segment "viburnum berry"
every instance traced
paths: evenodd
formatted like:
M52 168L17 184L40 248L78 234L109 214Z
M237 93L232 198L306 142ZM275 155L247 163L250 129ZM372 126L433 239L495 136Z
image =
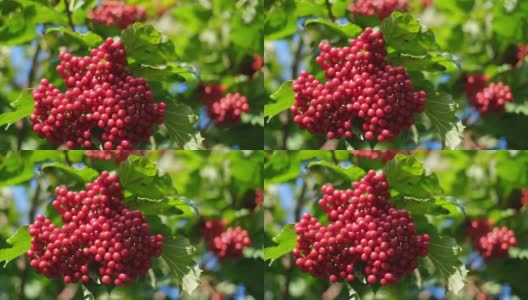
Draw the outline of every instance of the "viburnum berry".
M380 159L384 163L385 163L393 159L397 154L401 152L402 151L396 150L353 150L353 154L357 157L372 160Z
M320 82L303 70L300 75L293 83L293 89L295 93L295 102L291 108L293 115L293 121L302 128L319 135L326 135L328 139L344 137L352 138L352 126L359 124L367 141L375 138L379 141L392 140L403 130L408 130L414 123L413 114L423 112L427 94L423 91L415 92L409 76L403 67L395 67L389 62L385 60L386 52L382 32L375 32L370 28L366 28L359 37L350 41L350 47L334 47L323 41L319 46L321 53L315 60L325 72L326 82Z
M481 237L476 245L476 250L482 255L485 260L489 260L495 258L503 258L508 257L508 252L509 248L517 246L517 240L514 232L506 227L503 226L499 228L495 228L486 234Z
M252 66L253 72L256 72L260 70L264 65L264 60L262 56L257 54L255 54L254 56L253 54L253 59Z
M524 207L528 205L528 190L527 188L523 188L522 190L521 188L521 203L522 207Z
M492 83L482 90L477 93L474 98L470 99L472 106L476 108L479 112L483 114L492 113L499 113L504 112L505 108L504 107L507 102L512 102L513 98L510 87L501 82L496 83Z
M231 124L236 124L240 123L241 119L241 114L244 113L249 112L250 108L246 97L241 95L238 93L233 94L229 93L227 95L215 102L207 106L207 110L209 117L214 123L218 125Z
M150 235L150 230L145 218L139 210L130 210L120 202L124 198L118 175L111 175L105 171L94 182L86 184L86 190L76 192L70 191L64 186L60 186L55 189L57 197L51 204L62 217L63 227L58 227L41 215L37 217L34 223L29 226L29 233L32 237L31 242L31 248L27 253L30 260L30 264L37 272L54 279L62 279L67 283L81 281L85 283L90 280L89 271L93 270L98 273L103 284L113 284L117 286L132 283L137 277L146 273L151 266L150 258L160 256L163 245L163 235Z
M222 98L224 93L227 89L228 88L224 85L216 84L211 84L207 85L202 85L201 87L200 100L203 104L207 106L212 104L212 103L216 102Z
M67 91L63 93L46 79L42 79L40 85L33 92L35 111L30 117L33 124L33 130L37 132L39 136L57 144L65 143L68 148L82 147L87 148L97 145L102 146L105 150L114 149L121 150L132 149L143 141L147 141L153 134L153 125L162 123L166 108L165 102L155 104L149 84L142 78L134 77L126 68L126 53L121 41L115 42L109 37L100 47L91 50L91 56L79 57L73 57L68 51L60 54L61 63L57 67L57 71L65 81Z
M393 204L387 202L390 198L389 185L384 175L371 170L360 181L352 183L352 189L338 190L328 184L324 185L321 189L324 195L318 202L328 216L329 226L324 226L315 218L305 213L301 220L295 224L295 230L297 234L297 245L293 252L298 267L316 277L327 277L331 282L342 281L354 281L356 277L355 272L361 272L370 284L379 283L384 285L397 283L404 275L412 273L417 266L417 257L426 256L429 245L429 234L418 235L413 219L406 210L394 208Z
M219 259L232 258L238 258L242 256L242 252L245 247L251 246L251 240L248 232L239 226L232 228L224 229L227 224L226 220L213 219L203 222L202 229L202 234L207 245L208 250L214 253Z
M102 5L93 10L88 13L88 18L92 20L94 24L112 25L116 25L119 29L124 29L138 21L144 21L146 17L146 11L143 9L135 5L128 6L124 2L116 1L108 1L104 0Z
M116 164L118 164L127 159L134 151L132 150L85 150L85 155L91 159L94 160L114 160Z
M525 44L519 44L517 48L517 60L520 61L521 61L527 57L528 57L528 44L524 45Z
M401 11L406 11L408 6L408 0L358 0L349 4L349 10L354 13L359 15L372 16L378 16L379 19L382 20L389 16L392 12L396 10Z
M466 75L464 76L465 80L464 86L463 87L467 97L470 101L471 102L475 101L474 99L477 93L481 91L486 87L486 83L490 80L490 76L488 75L479 74L477 73L478 74Z
M264 201L264 192L261 188L255 190L255 200L254 198L255 207L259 207ZM528 192L527 195L528 197Z
M483 219L485 218L481 218L477 219L467 220L467 226L468 224L467 232L467 236L469 237L473 244L474 248L478 248L478 242L480 238L489 232L493 224L493 220Z

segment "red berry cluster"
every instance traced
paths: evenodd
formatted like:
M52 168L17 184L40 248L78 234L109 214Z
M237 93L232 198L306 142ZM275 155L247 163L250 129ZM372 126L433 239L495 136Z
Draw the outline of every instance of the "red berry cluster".
M247 102L247 98L237 93L233 94L229 93L224 97L213 103L207 107L208 116L214 123L218 125L231 124L236 124L240 123L241 119L241 114L250 111L249 105Z
M263 204L264 200L264 192L263 190L259 188L260 189L256 189L255 193L255 197L254 204L255 202L255 207L257 207L257 208ZM528 192L527 195L528 197Z
M402 151L396 150L353 150L353 153L356 157L365 159L372 160L380 159L384 163L393 159L397 154L401 152Z
M510 87L506 85L501 82L497 83L492 83L477 93L474 98L470 99L471 105L475 107L479 112L483 114L497 112L499 113L504 112L504 107L507 102L512 102L513 98Z
M86 190L77 192L69 191L66 187L62 186L56 188L57 199L52 202L53 207L62 215L63 227L58 227L43 216L38 216L36 220L29 228L29 232L32 237L32 245L27 254L30 259L30 265L38 272L50 278L58 279L62 278L66 283L81 281L85 283L89 281L89 271L92 267L99 272L101 283L118 285L131 283L139 276L147 272L151 265L150 258L160 256L163 245L163 235L150 235L149 227L142 213L138 210L130 210L124 205L120 203L123 198L122 188L117 175L111 175L107 172L103 172L95 181L86 185Z
M328 215L329 225L325 227L315 218L307 214L303 215L302 220L295 225L295 230L297 234L297 245L293 252L296 258L296 264L304 271L318 277L328 277L330 281L351 281L355 279L354 271L360 271L364 274L370 284L378 282L384 285L397 283L406 274L411 274L417 266L417 257L427 255L429 244L429 238L428 234L418 235L412 218L406 210L394 208L388 201L390 197L389 186L384 175L371 170L368 174L359 181L352 184L353 189L337 190L328 184L322 187L323 198L319 200L319 204Z
M88 13L88 18L92 20L96 24L102 24L107 26L112 25L116 25L119 29L124 29L138 21L144 21L146 17L146 11L143 9L135 5L129 6L122 2L107 1L105 0L102 5L93 10Z
M407 11L408 1L406 0L357 0L357 1L350 3L348 8L352 12L359 15L374 16L378 16L379 19L382 20L389 16L392 12L396 10L403 11Z
M525 44L519 44L517 50L517 60L520 61L521 61L527 57L528 57L528 44L524 45Z
M528 190L527 188L523 188L522 190L521 188L521 203L522 207L524 207L528 205Z
M378 141L391 140L399 134L401 130L408 130L414 123L413 113L423 112L426 99L426 95L424 91L415 92L409 76L403 67L395 67L389 62L385 60L386 52L382 32L375 32L370 28L366 28L358 38L350 41L350 47L334 47L323 41L319 46L321 53L315 60L325 72L327 82L321 83L305 71L301 72L300 77L292 83L295 94L295 104L290 108L294 116L293 120L301 127L315 134L325 135L330 139L343 137L352 138L352 124L360 123L366 139L371 141L376 135Z
M143 141L148 141L149 137L153 135L152 125L162 123L166 107L165 103L154 103L152 93L149 84L142 78L135 77L125 69L126 65L126 54L121 41L115 43L110 37L99 47L91 50L91 56L75 57L66 52L60 54L61 63L57 67L57 71L65 81L67 91L63 93L46 79L42 79L40 85L32 92L35 100L35 110L30 118L33 124L33 129L41 137L58 144L66 142L67 148L82 147L89 148L100 143L106 150L113 149L132 149Z
M428 7L432 6L433 2L433 0L422 0L422 5L424 8L428 8Z
M481 91L486 87L486 83L490 80L490 76L488 75L477 74L479 73L476 74L468 75L463 76L465 77L464 90L469 100L470 98L470 102L474 101L476 94Z
M85 150L85 155L91 159L92 160L114 160L116 164L118 164L127 159L134 151L132 150Z
M253 59L252 66L253 72L256 72L260 70L264 65L264 61L263 57L257 54L255 54L254 56L253 54Z
M214 253L219 259L232 258L238 258L242 256L243 248L251 246L251 240L247 231L238 226L233 228L228 228L224 230L228 222L224 220L212 219L204 222L202 226L202 235L207 244L208 250Z
M485 260L488 260L493 258L508 257L508 249L511 247L517 246L517 241L513 231L504 226L503 227L490 229L493 224L492 220L482 219L477 219L473 220L470 220L467 234L471 240L474 248L477 251L482 255Z
M228 88L224 85L216 84L211 84L207 85L202 85L201 88L201 92L199 98L202 103L207 106L211 105L212 103L216 102L222 98L224 93L227 89Z

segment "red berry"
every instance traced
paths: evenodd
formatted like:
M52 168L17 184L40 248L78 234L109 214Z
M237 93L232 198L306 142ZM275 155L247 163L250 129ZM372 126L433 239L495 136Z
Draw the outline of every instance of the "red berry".
M408 4L408 0L359 0L349 4L349 10L356 14L361 15L371 16L376 15L381 20L389 16L393 11L397 10L402 11L406 11Z
M51 278L63 278L66 283L81 281L85 283L90 280L87 275L90 265L98 270L103 284L123 284L131 282L141 275L147 272L151 265L150 258L160 256L164 238L160 235L150 235L149 229L145 219L141 212L137 210L130 210L120 202L124 198L118 176L103 172L94 182L86 184L86 190L74 192L63 186L55 188L57 198L51 204L63 217L63 227L57 227L42 216L37 217L34 223L30 225L29 232L32 237L32 245L27 254L30 259L30 266Z
M143 9L135 5L129 6L123 2L113 1L109 1L105 0L102 5L93 10L88 13L88 18L92 20L95 24L112 25L116 25L119 29L124 29L138 21L144 21L146 17L146 11Z
M385 59L387 53L385 49L385 44L382 32L375 32L370 28L366 28L359 37L350 41L350 47L333 47L324 41L318 46L322 53L315 59L325 73L326 81L321 82L304 70L293 83L292 87L295 94L295 101L290 110L293 115L293 120L300 128L305 129L314 134L323 135L330 139L345 137L352 137L352 124L357 124L367 140L377 139L379 141L392 140L403 130L408 130L414 123L413 114L423 112L426 99L425 91L415 91L409 76L403 67L394 66Z
M429 245L429 235L417 235L413 219L406 210L394 208L393 204L388 202L390 198L389 187L384 175L371 170L360 181L352 183L352 189L338 190L327 184L322 187L323 197L319 203L325 213L329 214L329 226L324 226L315 218L305 213L299 222L294 225L297 236L297 245L293 253L296 258L296 265L300 267L302 271L307 272L317 277L327 277L332 281L354 281L356 272L362 272L370 284L378 282L384 285L397 283L403 276L411 273L417 266L417 257L426 256Z

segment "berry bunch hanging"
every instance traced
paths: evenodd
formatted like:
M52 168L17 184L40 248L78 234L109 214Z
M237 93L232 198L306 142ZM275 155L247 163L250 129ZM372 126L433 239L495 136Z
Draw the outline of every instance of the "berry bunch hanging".
M327 81L323 83L316 80L314 76L303 71L293 84L293 89L295 93L295 102L291 108L293 115L293 121L302 128L319 135L325 135L330 139L343 137L352 138L352 127L359 125L367 141L375 138L379 141L392 140L403 130L408 130L414 123L413 114L423 112L426 99L426 95L424 91L415 92L409 76L403 67L395 67L389 62L385 60L386 52L382 32L375 32L370 28L366 28L358 38L350 41L350 47L334 47L323 41L319 46L321 52L316 61L325 72Z
M522 207L526 207L528 204L528 188L524 188L522 189L521 190L521 203Z
M132 150L86 150L84 154L92 160L111 160L115 161L116 165L127 159L134 151Z
M362 272L370 285L378 282L383 285L397 283L404 275L412 273L417 266L417 257L427 255L429 244L429 238L428 234L418 235L412 218L406 210L394 208L388 201L390 197L389 186L384 175L371 170L368 174L359 181L352 184L353 189L338 190L328 184L322 187L323 197L319 200L319 204L328 216L329 226L324 226L315 218L306 213L294 227L297 234L297 245L293 252L296 258L296 264L304 271L318 277L327 277L331 282L342 281L355 281L355 271Z
M477 93L474 98L470 99L472 104L479 112L483 114L494 113L501 113L505 111L505 104L508 102L512 102L513 98L510 87L502 82L492 83Z
M108 1L104 0L102 5L93 10L88 13L88 18L92 20L94 24L102 24L107 26L112 25L116 25L119 29L124 29L136 22L140 21L144 21L146 17L146 11L143 9L135 5L128 6L124 2L116 1Z
M242 252L245 247L251 246L251 240L248 232L239 226L238 227L224 229L227 224L226 220L212 219L204 222L202 228L202 234L207 245L208 250L214 253L219 259L232 258L238 258L242 256Z
M246 97L241 95L238 93L233 94L229 93L224 97L208 106L207 109L209 117L216 125L232 124L236 124L240 123L241 119L241 114L249 112L250 108Z
M241 95L238 93L229 93L224 96L222 95L227 89L225 85L212 84L210 85L206 85L202 87L202 91L200 95L200 100L206 107L209 118L217 125L228 125L226 124L235 125L241 122L241 113L249 112L250 108L246 97Z
M468 99L470 99L470 102L473 102L477 93L481 91L486 87L486 83L490 80L490 76L488 75L479 74L477 73L478 74L466 75L465 78L465 82L463 88L465 92Z
M396 150L353 150L353 153L356 157L370 160L374 160L379 159L384 163L385 163L393 159L397 154L401 152L402 151Z
M111 175L105 171L93 182L86 185L86 190L77 192L69 191L65 186L59 186L54 190L58 197L51 203L62 217L63 227L58 227L42 215L38 216L36 220L29 228L29 232L32 237L31 248L27 254L30 260L30 266L35 268L37 272L54 279L62 279L67 283L81 281L85 283L90 280L89 271L94 269L99 275L100 281L104 284L113 284L117 286L132 283L137 277L146 273L151 267L151 258L160 256L163 245L163 235L150 235L149 227L142 213L138 210L131 210L121 203L123 197L122 188L117 175Z
M215 84L210 84L206 85L201 85L201 90L199 98L202 103L203 104L207 106L208 106L217 101L221 99L227 88L225 85Z
M32 92L35 100L35 111L30 117L33 124L33 130L37 132L39 136L57 144L66 143L68 148L102 146L105 150L114 149L121 150L132 149L143 141L147 141L153 134L153 125L162 123L166 107L165 103L155 103L149 84L142 78L133 76L126 68L126 54L122 41L114 42L110 37L99 47L91 50L91 56L79 57L73 57L68 51L60 54L61 63L57 66L57 71L65 81L67 91L63 93L46 79L42 79L40 85Z
M349 10L355 14L369 16L378 16L379 19L382 20L389 16L392 12L396 10L401 11L406 11L408 6L408 0L358 0L349 4Z
M508 257L508 248L517 246L517 240L514 232L505 226L490 229L493 224L492 220L482 219L476 219L474 220L470 220L467 234L471 241L475 250L480 253L485 260L489 260L495 258L501 258Z
M527 57L528 57L528 44L519 44L517 48L517 61L521 61Z

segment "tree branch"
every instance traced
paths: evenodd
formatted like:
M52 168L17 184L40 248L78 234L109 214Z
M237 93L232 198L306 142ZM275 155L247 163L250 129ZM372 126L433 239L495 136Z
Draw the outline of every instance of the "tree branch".
M332 12L332 7L329 0L325 0L325 4L328 12L329 17L334 23L336 20L336 19Z
M27 87L31 87L33 83L37 67L38 57L40 53L41 49L41 45L39 41L37 39L37 46L31 61L31 67L26 81L26 85ZM21 150L22 143L25 137L27 125L27 120L23 118L21 128L19 129L19 133L17 137L17 150Z
M68 0L64 0L65 4L65 8L68 19L68 22L70 27L72 31L75 31L74 25L72 19L71 13L69 9L69 2Z
M285 289L283 295L283 300L288 300L290 295L289 292L289 285L290 285L293 273L293 269L295 265L295 260L292 253L290 253L288 258L289 260L289 264L286 269L286 276ZM302 208L304 207L305 195L307 190L307 186L303 178L301 190L297 200L294 212L294 216L296 222L300 220Z
M37 180L37 185L34 196L33 197L30 203L29 215L28 215L30 224L31 223L33 223L35 219L36 210L37 210L39 204L39 200L41 189L41 185L40 185ZM18 300L25 300L25 296L24 292L26 283L27 282L28 272L28 260L27 256L24 256L24 269L21 275L21 284L20 284Z
M294 58L291 69L291 79L294 80L298 75L298 71L304 45L304 40L299 33L299 42L295 51ZM281 150L287 150L287 140L289 135L291 123L290 121L290 117L287 111L281 113L281 117L283 125L283 133L282 137Z

